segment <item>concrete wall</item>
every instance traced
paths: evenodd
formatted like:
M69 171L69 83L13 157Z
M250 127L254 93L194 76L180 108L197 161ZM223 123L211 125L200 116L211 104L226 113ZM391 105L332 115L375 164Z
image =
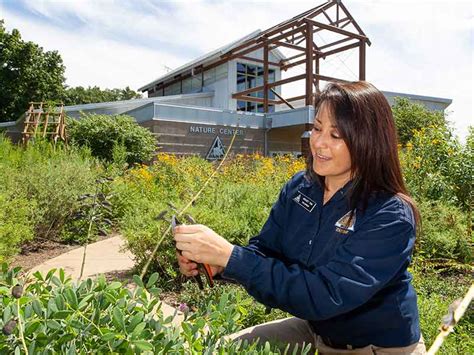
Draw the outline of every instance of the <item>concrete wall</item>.
M216 137L219 136L226 151L230 145L235 127L220 125L214 125L198 124L157 120L142 123L143 126L149 128L156 137L157 141L158 152L167 152L182 155L199 155L205 159ZM263 154L264 148L264 129L238 128L238 134L231 149L231 153L236 154L247 154L259 152Z

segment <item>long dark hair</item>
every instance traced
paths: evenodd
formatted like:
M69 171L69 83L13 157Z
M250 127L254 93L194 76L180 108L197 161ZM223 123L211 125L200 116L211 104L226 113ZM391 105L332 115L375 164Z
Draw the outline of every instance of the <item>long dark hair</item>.
M316 114L323 103L334 118L338 131L348 148L351 158L351 169L352 183L348 192L349 202L351 210L359 209L365 211L370 197L379 193L386 193L390 195L398 195L412 207L417 226L420 221L419 213L414 202L409 195L403 179L398 155L397 142L397 135L391 108L383 94L373 84L363 81L346 83L329 83L322 92L316 95L315 106ZM309 179L318 181L325 189L324 177L316 174L313 169L313 157L310 153L306 162L306 174Z

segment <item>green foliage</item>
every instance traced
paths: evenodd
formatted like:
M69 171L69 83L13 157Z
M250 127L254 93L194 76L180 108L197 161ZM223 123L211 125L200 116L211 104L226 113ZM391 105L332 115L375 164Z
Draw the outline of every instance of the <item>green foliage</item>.
M57 240L63 238L79 242L85 238L78 231L72 233L73 227L77 222L73 216L80 212L82 203L77 198L85 193L94 194L96 186L95 182L104 172L102 165L98 164L86 149L68 148L58 146L54 147L50 142L38 140L24 149L14 145L6 138L0 136L0 194L2 208L0 214L0 242L3 246L0 250L0 259L7 258L13 255L22 241L29 240L36 238Z
M448 132L447 122L446 121L443 112L435 111L430 111L420 104L411 102L405 98L396 98L395 103L392 109L398 133L400 144L407 144L413 137L414 132L431 126L443 127L444 131Z
M443 203L431 201L423 201L418 206L420 210L422 218L422 227L418 236L417 242L416 255L427 262L433 262L435 258L440 262L450 260L468 264L474 260L473 249L473 244L469 234L466 231L465 227L468 222L466 216L459 208Z
M200 189L213 170L213 164L197 157L189 157L177 158L171 155L159 154L154 165L150 167L137 167L128 171L121 179L117 179L113 184L115 213L115 217L119 222L119 228L126 239L127 247L135 256L138 268L142 268L145 263L150 260L150 254L169 225L168 221L154 218L162 211L167 211L167 219L174 213L168 204L176 206L177 210L181 210ZM246 244L249 238L257 234L265 221L278 194L279 188L287 179L287 174L305 167L301 159L290 162L274 160L257 156L246 158L236 158L229 161L215 180L211 181L194 205L188 211L198 223L205 224L234 244ZM177 277L175 248L171 235L167 235L155 259L151 260L151 270L159 271L165 288L174 288L176 283L172 281Z
M128 164L142 163L151 159L156 146L156 141L152 134L149 130L138 125L131 116L121 115L114 116L89 114L91 115L84 115L78 120L69 120L68 132L71 144L88 147L91 151L93 156L109 162L113 161L114 151L117 145L125 147L126 153L126 160Z
M232 296L226 293L222 294L217 302L209 302L203 310L190 315L182 324L182 328L175 328L171 323L172 317L164 318L160 308L159 291L153 284L144 285L138 277L138 286L132 291L119 282L106 282L103 276L95 280L88 279L74 284L60 269L56 274L54 269L44 275L37 272L28 281L21 276L19 268L8 270L7 264L3 264L0 276L0 326L8 335L0 337L0 353L26 352L31 353L124 353L128 354L155 353L165 354L185 352L211 354L215 353L224 354L246 353L251 354L271 354L280 352L270 345L260 346L224 341L223 336L235 332L238 328L236 321L240 316L236 306L232 301Z
M32 42L26 42L22 39L18 30L14 29L10 33L6 30L3 20L0 20L0 78L1 86L0 95L0 122L17 120L27 109L30 101L41 101L49 99L56 99L61 97L63 90L64 74L65 68L62 60L57 51L44 51L43 48Z
M428 347L432 344L439 332L439 328L443 317L448 311L449 305L455 300L463 297L469 288L472 278L471 272L457 272L453 274L440 274L438 271L425 267L425 264L417 260L412 271L414 278L413 283L418 295L418 305L420 316L420 323L424 340ZM472 354L474 351L474 339L472 335L474 332L474 314L472 306L464 315L460 322L455 327L453 333L448 336L440 350L440 354L452 355L463 354Z
M19 250L19 246L23 243L33 238L34 220L34 210L35 204L30 202L23 196L11 196L8 191L1 191L2 187L0 186L0 210L0 262L2 262L16 254Z
M85 88L81 86L68 88L64 92L63 99L64 105L74 105L94 103L117 101L143 98L141 94L134 91L127 86L125 89L105 89L103 90L96 86Z

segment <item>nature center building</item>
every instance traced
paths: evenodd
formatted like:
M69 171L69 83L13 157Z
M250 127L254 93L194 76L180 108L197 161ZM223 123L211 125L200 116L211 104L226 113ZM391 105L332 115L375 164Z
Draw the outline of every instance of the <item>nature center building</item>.
M309 136L314 116L313 99L322 86L322 82L366 80L366 47L372 45L369 39L340 0L330 0L264 31L258 30L242 38L189 62L142 86L137 90L147 93L148 98L124 101L81 105L64 107L70 117L80 117L80 112L103 114L125 114L134 117L139 124L150 129L157 138L158 151L182 155L197 154L212 160L221 158L229 147L232 137L237 133L230 152L237 154L260 152L265 155L285 154L304 155L309 151ZM347 51L357 52L358 65L350 71L356 73L350 78L336 78L327 74L326 62ZM448 99L384 92L390 103L398 95L421 103L431 109L444 110L452 101ZM291 90L281 90L287 86Z

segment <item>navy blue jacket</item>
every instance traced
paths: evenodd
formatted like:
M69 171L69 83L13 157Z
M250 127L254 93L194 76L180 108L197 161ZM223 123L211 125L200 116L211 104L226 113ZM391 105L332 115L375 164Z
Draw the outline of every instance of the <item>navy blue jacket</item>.
M232 279L243 285L250 295L263 304L273 308L278 308L300 318L309 320L316 333L331 340L334 344L349 344L356 348L371 344L383 347L407 346L418 341L420 334L416 295L411 283L411 276L407 270L415 241L415 224L412 209L398 197L389 195L373 197L363 214L358 209L350 222L348 216L349 208L347 192L350 182L333 195L329 202L323 205L323 190L317 182L309 182L301 171L288 181L281 191L279 197L259 235L251 239L247 247L235 246L222 277Z

